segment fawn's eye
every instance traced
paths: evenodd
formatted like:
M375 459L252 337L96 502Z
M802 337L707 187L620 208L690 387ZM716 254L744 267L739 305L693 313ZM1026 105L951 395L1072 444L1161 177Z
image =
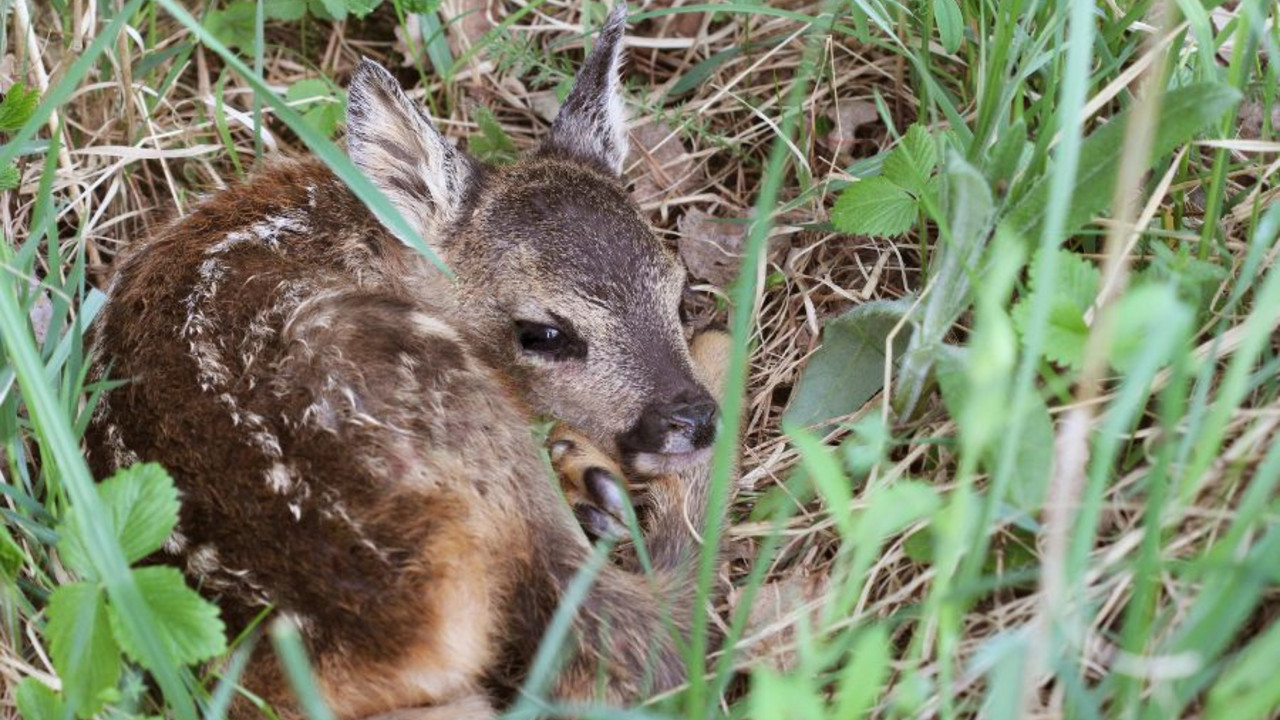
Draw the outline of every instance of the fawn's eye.
M567 335L557 327L539 323L524 321L516 321L518 341L521 347L525 352L545 355L558 356L568 349L569 343Z

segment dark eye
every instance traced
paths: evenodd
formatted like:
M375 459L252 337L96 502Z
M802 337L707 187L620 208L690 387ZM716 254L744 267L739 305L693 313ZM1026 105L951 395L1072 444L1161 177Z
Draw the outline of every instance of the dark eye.
M517 321L518 340L522 349L526 352L548 355L558 355L564 352L568 346L568 339L564 332L553 326L539 323L523 321Z

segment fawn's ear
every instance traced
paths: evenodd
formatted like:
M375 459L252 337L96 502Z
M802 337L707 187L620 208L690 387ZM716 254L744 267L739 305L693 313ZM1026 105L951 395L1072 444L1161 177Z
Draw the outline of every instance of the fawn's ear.
M566 155L592 163L615 175L621 175L628 148L619 73L622 57L626 12L625 0L618 0L598 36L596 45L577 75L574 85L553 123L550 134L542 147L542 151Z
M378 63L364 58L356 70L349 87L347 118L348 152L355 164L387 196L406 219L413 223L428 242L438 242L440 231L456 220L461 207L478 173L477 166L470 157L450 144L439 132L420 108L407 97L394 77Z

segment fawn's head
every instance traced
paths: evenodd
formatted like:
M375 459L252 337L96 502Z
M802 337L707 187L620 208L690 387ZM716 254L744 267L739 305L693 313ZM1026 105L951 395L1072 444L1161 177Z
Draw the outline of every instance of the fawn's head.
M351 82L348 117L349 150L354 161L456 272L457 322L478 354L511 377L534 409L569 422L601 445L631 457L641 469L675 469L704 454L714 435L716 404L694 374L680 312L686 272L655 236L620 179L627 148L619 75L626 7L620 2L609 18L541 148L511 166L487 168L448 143L384 68L365 60Z

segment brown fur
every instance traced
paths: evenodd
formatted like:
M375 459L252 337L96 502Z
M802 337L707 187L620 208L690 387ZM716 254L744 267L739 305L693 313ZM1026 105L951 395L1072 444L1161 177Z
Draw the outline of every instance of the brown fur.
M698 379L676 315L684 273L648 229L610 167L620 148L565 141L610 118L587 93L620 53L621 15L617 12L565 110L575 109L547 150L508 168L485 168L451 149L374 68L364 68L352 90L352 156L458 273L453 283L383 227L328 170L313 160L283 162L211 198L121 261L95 332L95 373L130 381L104 397L87 435L91 462L99 475L140 459L162 462L182 489L182 518L164 554L209 596L217 598L233 632L270 606L299 625L326 697L339 717L487 718L519 683L561 595L591 554L589 544L550 479L529 427L532 413L552 413L610 454L660 399L707 392L722 361L705 359ZM647 454L684 467L645 484L648 538L659 574L655 580L612 565L599 576L575 622L573 651L551 691L557 699L630 701L683 682L683 665L662 616L669 611L680 628L689 627L695 526L706 511L705 453ZM512 326L532 314L573 325L580 354L554 362L521 351ZM299 714L280 672L263 643L244 682L289 718ZM709 334L696 343L705 349L724 345Z

